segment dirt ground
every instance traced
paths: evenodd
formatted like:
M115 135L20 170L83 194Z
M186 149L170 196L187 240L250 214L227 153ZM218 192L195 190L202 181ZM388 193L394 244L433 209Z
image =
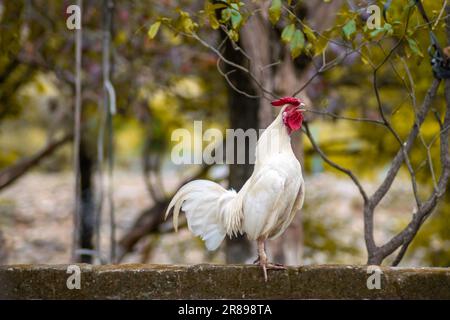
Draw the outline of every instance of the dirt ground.
M0 193L0 229L6 242L7 264L37 263L68 263L70 259L73 219L73 176L69 173L32 173L25 176L12 186ZM304 264L323 263L363 263L365 258L362 231L361 201L354 186L349 180L340 178L328 173L306 178L307 188L306 202L303 219L310 230L306 230L305 235L311 237L314 243L313 247L305 246L303 260ZM123 262L178 263L224 262L224 252L207 253L200 240L195 238L185 229L177 233L150 237L137 245L137 253L129 254ZM116 208L118 240L129 229L141 211L151 206L151 201L140 172L117 171L114 178L114 195ZM407 208L411 203L408 197L408 183L396 183L391 194L377 213L376 224L382 227L377 229L376 238L382 241L392 234L404 218L393 213L399 207ZM106 257L108 252L109 226L106 212L102 230L102 254ZM329 241L337 246L337 252L332 253L326 245ZM319 228L326 230L324 235L319 234Z

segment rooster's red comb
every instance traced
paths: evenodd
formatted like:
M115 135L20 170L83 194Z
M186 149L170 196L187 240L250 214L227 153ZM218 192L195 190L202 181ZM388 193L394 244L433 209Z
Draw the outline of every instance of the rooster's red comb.
M301 104L301 100L297 99L299 98L291 97L284 97L277 100L275 100L271 102L272 106L282 106L288 104L296 106L298 106Z

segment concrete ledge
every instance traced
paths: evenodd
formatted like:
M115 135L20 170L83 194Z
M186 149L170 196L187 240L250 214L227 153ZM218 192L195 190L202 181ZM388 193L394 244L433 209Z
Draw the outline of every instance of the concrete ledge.
M324 265L316 266L290 267L286 270L269 270L269 281L265 284L260 267L241 265L196 265L192 266L172 265L114 265L96 266L79 264L81 272L81 289L68 289L66 283L71 274L67 273L67 265L22 265L0 266L0 299L197 299L239 299L243 298L262 299L450 299L450 268L397 268L381 267L381 289L367 289L368 272L366 266Z

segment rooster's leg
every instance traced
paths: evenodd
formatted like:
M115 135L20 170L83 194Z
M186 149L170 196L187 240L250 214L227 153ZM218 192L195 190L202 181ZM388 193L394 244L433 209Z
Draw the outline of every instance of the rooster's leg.
M258 246L258 257L254 262L254 264L258 264L262 267L265 281L267 281L267 270L270 269L274 269L283 270L287 268L282 264L269 263L268 260L265 250L265 239L259 239L257 240Z
M265 239L261 239L261 238L257 240L258 248L258 259L254 262L256 263L260 263L258 264L262 267L265 281L267 282L268 279L267 274L267 264L268 266L267 256L265 250Z

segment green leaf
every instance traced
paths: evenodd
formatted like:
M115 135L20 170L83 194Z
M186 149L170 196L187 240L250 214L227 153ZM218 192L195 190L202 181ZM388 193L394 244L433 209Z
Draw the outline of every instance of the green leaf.
M343 30L344 37L348 40L349 40L353 37L356 32L356 23L354 19L353 19L349 21L344 25Z
M282 41L285 43L289 43L291 40L295 32L295 24L288 24L283 30L281 36Z
M221 3L215 4L212 3L206 0L205 5L205 9L204 9L210 23L210 26L214 29L218 29L220 25L218 20L216 16L216 11L217 9L226 8L226 4Z
M305 45L305 38L303 33L301 30L297 29L294 34L292 38L290 43L290 47L291 55L293 59L297 58L302 52L303 49Z
M271 7L270 5L269 12L269 19L270 21L273 25L277 23L280 18L281 14L281 9L282 5L281 0L272 0Z
M230 20L231 18L231 9L228 8L221 11L221 21L224 23Z
M322 54L326 49L328 45L328 39L322 37L315 43L314 50L315 48L314 52L315 56Z
M385 23L384 26L385 31L386 31L389 36L392 36L394 32L394 30L391 24L387 23Z
M161 23L162 22L158 21L154 23L150 26L150 27L147 34L150 39L154 39L160 27Z
M215 10L220 9L227 8L227 4L223 3L217 3L215 4L211 4L212 9Z
M333 37L332 32L333 34L334 29L329 29L322 32L320 37L318 39L314 45L314 52L315 56L322 54L326 49L330 40L327 40Z
M310 42L314 42L318 39L317 38L314 32L311 28L306 25L303 25L303 31L307 38Z
M360 48L361 52L360 57L362 62L367 65L369 64L370 57L370 53L366 45L365 45Z
M314 47L311 43L307 43L306 47L305 48L305 53L309 56L311 57L314 56L315 51Z
M383 27L384 28L378 28L370 32L370 34L369 34L371 38L376 37L378 34L383 33L387 33L387 35L392 35L394 31L392 25L388 23L385 23Z
M220 26L219 22L216 17L215 15L210 15L209 17L210 25L213 29L217 30Z
M190 13L180 10L179 13L180 15L178 19L176 24L177 28L187 33L191 33L196 29L198 28L198 24L193 21L190 17Z
M379 34L385 31L384 28L376 28L375 30L371 31L369 35L370 35L371 38L373 38L377 36Z
M424 56L416 41L414 39L410 38L408 38L407 40L410 48L414 54L422 58L424 57Z
M237 4L233 3L234 4L231 4L232 9L230 9L231 13L231 18L232 28L236 30L239 29L243 21L243 19L241 13L239 12L239 8Z
M239 39L239 33L234 30L229 30L228 33L229 38L235 42L237 42Z

